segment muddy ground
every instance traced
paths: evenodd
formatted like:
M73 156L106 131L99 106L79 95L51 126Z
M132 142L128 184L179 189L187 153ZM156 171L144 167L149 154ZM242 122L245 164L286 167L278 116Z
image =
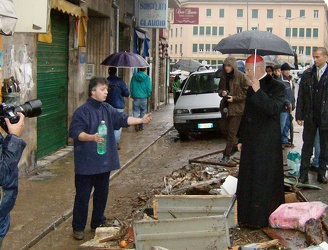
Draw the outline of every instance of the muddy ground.
M179 140L177 132L172 129L132 164L127 167L110 182L110 193L105 213L109 220L113 220L116 218L122 221L130 222L140 215L144 208L148 206L148 201L156 194L160 194L164 187L163 177L171 175L174 170L175 171L185 166L189 165L189 160L199 156L215 152L224 148L225 143L224 139L214 135L206 135L192 137L189 141L183 141ZM90 240L95 236L87 227L85 240L81 241L75 241L72 236L71 221L71 217L61 224L54 230L37 243L30 249L66 249L64 250L77 249L84 242ZM233 245L237 245L242 246L246 244L257 242L264 242L271 239L260 230L237 229L234 238ZM304 190L304 195L311 201L320 200L328 204L327 185L323 185L324 190ZM295 234L285 234L286 240L292 243L296 240L299 247L306 247L305 238L301 235L295 238ZM310 174L310 182L316 183L316 175ZM49 171L53 174L58 174L58 170L54 169ZM90 201L89 216L92 205ZM2 249L14 249L5 247ZM285 154L290 150L286 149ZM300 151L299 146L296 149ZM74 187L72 182L71 188ZM71 166L71 163L66 164Z

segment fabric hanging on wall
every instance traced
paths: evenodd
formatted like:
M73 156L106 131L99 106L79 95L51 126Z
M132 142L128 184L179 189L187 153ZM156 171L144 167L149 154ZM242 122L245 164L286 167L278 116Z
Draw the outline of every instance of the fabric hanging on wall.
M159 57L163 59L166 58L168 58L169 54L168 56L168 46L169 48L167 41L164 39L160 39L159 44Z
M15 12L15 8L14 4L12 0L0 0L0 34L8 36L11 36L14 32L15 27L17 22L17 17Z
M146 35L146 34L137 30L136 29L134 33L134 37L133 52L140 55L141 55L145 57L149 57L149 48L150 48L149 44L150 40Z
M85 47L86 45L86 37L87 27L86 22L88 21L88 17L81 7L78 6L64 0L51 0L51 9L55 9L63 13L69 14L70 15L76 18L75 33L75 37L76 41L75 44L79 47ZM51 24L48 25L50 25L49 29L49 33L45 34L38 34L38 41L42 42L51 43L52 43Z

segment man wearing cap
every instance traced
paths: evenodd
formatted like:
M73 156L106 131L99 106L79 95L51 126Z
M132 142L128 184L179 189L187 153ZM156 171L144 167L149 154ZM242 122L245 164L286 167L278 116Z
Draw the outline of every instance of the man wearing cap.
M239 130L239 141L238 148L241 152L237 189L237 194L238 222L241 227L261 228L268 226L268 218L273 211L285 202L284 195L284 187L283 156L281 148L281 143L280 114L283 108L285 97L285 89L284 85L267 74L265 70L266 66L262 57L253 55L246 59L245 72L251 81L251 85L248 89L246 95L246 103Z
M284 63L281 67L281 79L285 86L285 88L286 100L284 106L284 110L280 115L281 128L282 136L282 142L283 146L291 146L291 144L289 141L289 137L288 137L290 129L291 123L291 114L292 112L295 108L295 86L290 75L290 70L291 68L288 63Z
M318 128L319 130L320 152L319 157L319 163L317 179L319 183L327 184L327 179L325 176L328 163L328 92L327 88L328 84L327 62L328 56L326 47L317 47L313 53L314 65L304 72L300 82L296 107L296 120L299 126L303 126L303 143L301 155L301 161L299 181L306 184L309 180L308 174L310 163L310 159L312 155L315 136Z

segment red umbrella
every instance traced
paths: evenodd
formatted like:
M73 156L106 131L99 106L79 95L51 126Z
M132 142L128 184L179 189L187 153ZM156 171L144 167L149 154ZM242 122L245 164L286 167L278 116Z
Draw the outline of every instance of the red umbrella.
M124 51L126 52L122 52L114 53L108 56L101 64L102 65L114 67L125 68L141 68L148 67L150 66L144 58L138 54Z

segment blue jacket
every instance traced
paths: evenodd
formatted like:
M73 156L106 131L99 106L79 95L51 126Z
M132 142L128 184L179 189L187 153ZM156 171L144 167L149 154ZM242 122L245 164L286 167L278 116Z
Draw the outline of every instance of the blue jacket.
M121 168L114 135L114 130L118 130L122 127L128 127L128 115L122 112L119 112L106 102L100 102L92 98L88 98L87 102L79 107L74 113L69 129L69 135L74 141L74 151L75 173L82 175L89 175L100 174ZM88 134L96 134L98 127L102 120L104 120L107 127L106 153L100 156L97 152L97 143L92 141L80 141L78 137L80 133L84 132Z
M141 71L139 72L134 74L131 80L130 87L131 98L147 98L151 96L152 89L152 85L150 79L150 78L145 72Z
M20 159L26 144L23 140L13 135L7 135L5 139L0 133L0 186L2 187L5 194L0 205L0 237L3 238L8 231L10 224L10 212L14 206L18 191L18 163Z
M110 85L109 86L108 94L106 100L106 102L113 106L115 108L120 109L124 109L125 105L125 102L124 97L129 97L130 94L125 82L120 78L116 76L110 76L106 79L108 80Z

